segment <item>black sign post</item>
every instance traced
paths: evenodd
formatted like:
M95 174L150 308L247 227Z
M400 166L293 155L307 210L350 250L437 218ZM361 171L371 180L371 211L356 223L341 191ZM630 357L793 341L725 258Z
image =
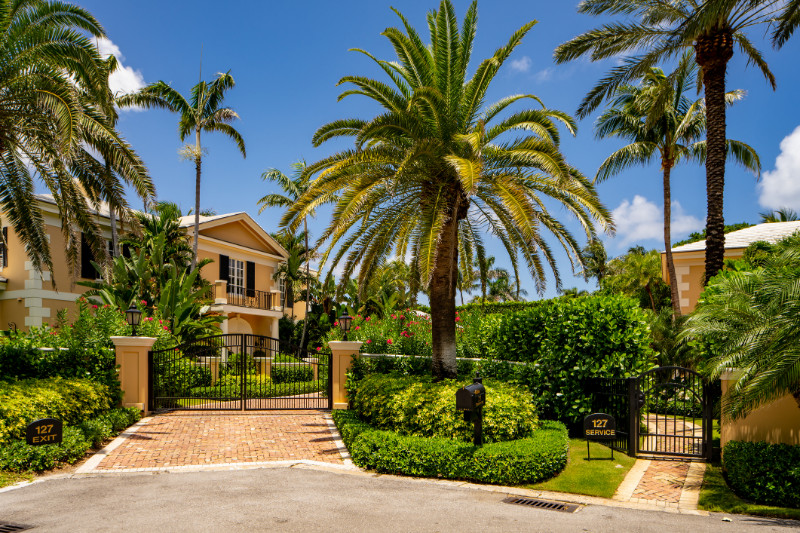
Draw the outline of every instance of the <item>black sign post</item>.
M616 440L616 422L613 416L602 413L595 413L584 417L584 437L587 442L587 460L591 460L590 453L590 441ZM611 458L613 461L613 447L611 447Z
M58 444L62 442L63 434L63 426L62 421L52 418L45 418L34 421L27 426L26 433L26 444L31 445Z

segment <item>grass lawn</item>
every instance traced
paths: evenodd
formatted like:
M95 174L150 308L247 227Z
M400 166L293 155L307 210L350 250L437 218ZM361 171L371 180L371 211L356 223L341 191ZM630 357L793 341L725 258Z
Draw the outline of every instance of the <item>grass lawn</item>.
M610 461L611 449L596 442L590 443L592 461L586 460L587 451L584 439L570 439L570 447L567 467L557 476L544 482L523 486L531 489L546 490L611 498L619 485L635 462L635 458L630 457L620 452L614 451L614 460Z
M27 473L15 473L4 471L0 471L0 488L4 487L23 481L29 481L34 478L33 474Z
M784 508L750 503L738 497L727 485L723 476L721 466L707 463L703 485L701 489L698 508L707 511L738 514L794 519L800 520L800 509Z

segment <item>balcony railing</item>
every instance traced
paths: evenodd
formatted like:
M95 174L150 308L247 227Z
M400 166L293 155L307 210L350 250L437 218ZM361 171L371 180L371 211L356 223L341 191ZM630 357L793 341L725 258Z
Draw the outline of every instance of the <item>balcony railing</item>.
M227 304L248 308L268 310L282 310L279 294L256 290L244 289L240 292L227 292Z

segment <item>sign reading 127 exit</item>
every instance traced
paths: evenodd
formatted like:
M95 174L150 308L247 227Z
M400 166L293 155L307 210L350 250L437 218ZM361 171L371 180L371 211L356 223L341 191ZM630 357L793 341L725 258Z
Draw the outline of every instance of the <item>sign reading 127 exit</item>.
M612 440L616 438L616 423L614 417L610 415L602 413L595 413L584 417L584 438L591 440Z
M31 445L57 444L62 442L63 432L63 426L62 421L52 418L45 418L34 421L27 426L26 433L26 444Z

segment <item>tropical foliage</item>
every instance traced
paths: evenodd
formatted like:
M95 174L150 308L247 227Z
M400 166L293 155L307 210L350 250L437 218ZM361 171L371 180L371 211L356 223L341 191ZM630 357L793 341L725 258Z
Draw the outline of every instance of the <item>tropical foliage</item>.
M660 254L655 250L646 251L640 247L633 247L627 253L608 262L606 266L606 272L600 284L602 290L608 294L623 294L637 299L643 308L648 308L657 313L665 306L669 308L670 302L669 289L662 278Z
M74 266L81 248L82 233L97 257L107 257L106 247L91 213L100 209L101 202L107 202L110 208L122 214L124 221L132 224L122 186L130 185L137 195L146 200L154 194L153 185L140 158L114 128L113 112L104 97L108 92L108 64L100 58L92 37L104 37L104 29L89 12L75 5L55 1L1 0L0 5L0 135L0 206L24 245L26 253L37 270L54 268L45 223L35 198L34 176L52 193L57 206L69 265ZM98 153L105 162L94 158Z
M455 376L455 301L459 260L472 264L474 256L486 256L482 232L486 229L503 243L511 259L515 282L519 284L519 257L523 259L539 290L544 288L546 264L554 271L557 286L561 284L552 251L543 237L543 230L552 233L575 260L580 247L572 234L545 207L543 200L548 197L575 217L588 238L595 236L594 222L610 229L610 218L589 181L566 162L559 149L559 123L574 134L575 122L565 113L547 108L533 95L512 95L490 105L484 105L493 77L536 22L526 23L493 55L480 63L471 79L467 74L476 27L477 7L472 2L459 29L452 2L443 0L437 11L429 13L430 45L426 45L404 16L397 11L403 27L384 30L397 55L397 62L380 60L364 50L390 80L391 84L360 76L345 76L340 82L351 86L340 96L364 95L380 105L383 112L368 120L351 118L334 121L320 128L312 138L315 145L343 137L353 137L356 145L308 166L305 172L317 178L281 220L283 225L296 229L311 210L338 193L332 221L319 240L330 242L323 258L334 252L332 266L343 262L344 277L350 277L358 266L359 286L364 286L389 254L411 259L430 298L432 313L434 374L438 379ZM539 103L541 109L527 109L499 118L512 104L527 100ZM517 136L501 141L506 132Z
M578 8L579 12L595 16L622 16L625 22L611 21L582 34L559 46L555 51L556 62L561 63L586 56L595 61L628 55L588 92L577 112L584 118L622 86L647 75L651 68L677 56L684 50L691 50L701 70L700 79L704 87L707 122L706 178L707 186L707 234L705 276L706 282L723 267L724 249L723 194L727 145L726 140L726 68L736 49L744 56L748 64L757 67L774 89L775 79L764 57L746 35L754 26L767 25L774 44L779 47L784 44L800 21L800 2L792 0L681 0L670 2L653 2L649 0L582 0Z

